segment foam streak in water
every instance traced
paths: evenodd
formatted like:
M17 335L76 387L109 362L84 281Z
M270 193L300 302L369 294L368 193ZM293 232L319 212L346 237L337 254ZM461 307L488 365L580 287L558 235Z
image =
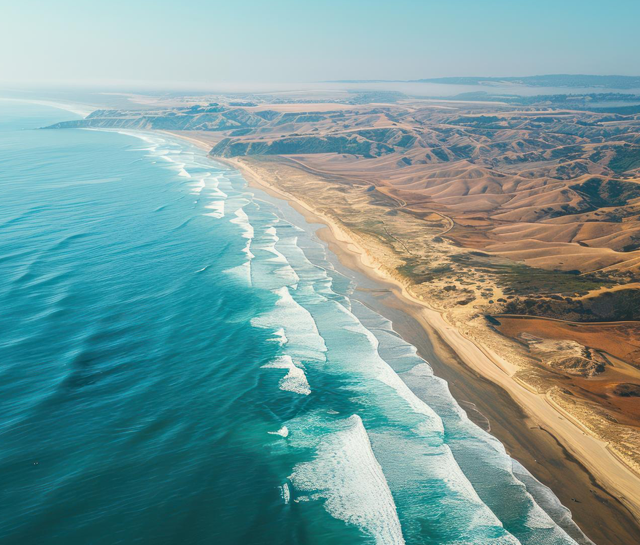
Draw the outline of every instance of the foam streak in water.
M341 423L341 429L324 437L317 448L314 460L298 464L290 477L297 491L309 493L313 499L323 499L326 510L334 517L359 528L365 533L373 537L377 545L399 545L405 543L393 498L381 468L373 453L369 439L360 417L353 415Z
M287 369L287 374L280 380L279 385L280 389L303 395L309 395L311 392L304 370L299 367L295 364L290 356L285 355L277 357L274 361L262 366L264 368L283 369Z

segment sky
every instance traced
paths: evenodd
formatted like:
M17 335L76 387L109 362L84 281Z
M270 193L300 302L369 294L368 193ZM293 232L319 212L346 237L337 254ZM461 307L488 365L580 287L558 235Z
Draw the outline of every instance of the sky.
M640 75L640 0L313 0L300 1L286 0L116 0L106 1L53 0L0 0L0 83L40 83L97 85L214 86L222 83L311 82L346 79L413 79L448 76L518 76L560 73Z

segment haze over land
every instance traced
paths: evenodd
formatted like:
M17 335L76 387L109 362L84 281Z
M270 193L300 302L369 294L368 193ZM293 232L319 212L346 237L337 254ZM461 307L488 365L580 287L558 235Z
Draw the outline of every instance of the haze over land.
M192 285L244 293L227 275L241 277L248 301L276 298L266 348L212 374L215 392L221 376L246 382L246 393L263 401L263 370L279 380L275 400L243 404L265 428L235 427L233 412L217 407L251 460L258 450L279 477L248 463L267 481L274 498L255 500L256 522L268 503L276 531L290 531L289 509L317 509L330 528L380 536L379 543L422 542L436 519L438 532L456 531L456 542L465 542L469 510L448 508L434 516L414 492L442 484L449 494L450 480L421 474L449 458L471 484L460 496L496 518L477 535L515 531L522 543L636 543L640 527L640 60L639 1L590 2L437 1L266 2L135 2L114 1L107 7L64 0L60 3L6 5L0 24L0 98L3 106L28 102L71 111L30 133L9 133L50 143L81 142L83 135L102 136L124 173L106 180L129 180L138 165L149 169L149 188L156 168L169 167L148 220L166 230L158 256L190 266L191 257L235 264L220 270L198 264ZM447 414L434 436L439 463L423 464L424 437L410 435L421 456L404 458L391 423L375 437L390 384L402 396L394 417L415 434L413 398ZM359 304L390 319L387 343L402 335L427 361L409 369L402 361L387 368L375 335L388 326L356 315ZM208 301L199 301L221 320L216 334L226 335L225 320L244 325L252 336L261 310L244 308L214 312ZM203 325L192 319L186 298L183 318L206 338L189 355L217 362L216 349ZM1 226L16 229L42 211L37 203L23 214L24 200L15 198L16 213ZM500 454L500 480L491 481L492 455L469 454L468 438ZM141 264L169 283L185 279L154 268L156 253L147 246ZM348 459L331 474L318 461L338 452ZM142 139L149 148L119 148L119 132ZM363 511L336 510L334 501L346 488L355 494L343 503ZM30 268L17 278L27 289L41 289ZM120 190L112 217L134 206ZM384 497L383 511L371 511L362 496ZM317 475L340 476L337 497ZM187 228L195 237L191 255L178 242ZM245 512L228 504L230 534L241 530L232 518ZM121 297L118 273L100 283ZM158 313L170 323L174 311L159 298ZM185 209L170 218L178 227L161 220L176 202ZM346 289L336 277L343 267L355 280ZM212 447L223 461L230 451L222 440ZM99 178L90 163L71 162L87 169L83 179ZM14 168L28 183L28 157ZM357 471L373 467L374 489ZM74 237L41 252L64 252ZM295 465L280 463L293 451L303 453ZM350 450L349 431L359 436L359 451ZM522 502L511 511L510 492L521 494ZM364 389L373 395L361 406L354 402ZM59 150L65 160L83 146ZM140 154L139 161L127 166L129 150ZM274 316L289 305L301 313ZM349 353L354 338L367 348ZM320 415L309 428L309 406ZM42 160L42 183L52 165ZM244 351L244 336L229 344ZM91 229L78 215L78 230ZM341 390L344 376L354 391ZM207 237L219 244L212 255ZM37 255L38 237L28 237ZM103 158L99 143L90 152ZM371 407L381 413L367 421ZM185 339L172 335L181 350Z

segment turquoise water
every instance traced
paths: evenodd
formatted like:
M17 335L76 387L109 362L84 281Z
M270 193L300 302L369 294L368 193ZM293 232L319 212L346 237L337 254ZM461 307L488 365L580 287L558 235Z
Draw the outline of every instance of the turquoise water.
M238 173L209 161L203 151L161 135L96 131L40 131L34 129L73 116L50 107L1 104L0 109L0 477L1 543L76 544L148 543L153 544L399 544L557 544L587 542L550 491L507 456L501 443L470 422L428 365L393 330L389 322L349 297L355 281L335 268L326 249L287 206L249 188Z

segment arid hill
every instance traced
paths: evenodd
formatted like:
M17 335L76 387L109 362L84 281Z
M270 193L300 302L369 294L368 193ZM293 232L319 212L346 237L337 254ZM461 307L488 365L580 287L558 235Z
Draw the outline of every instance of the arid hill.
M416 105L366 106L347 112L298 113L272 114L273 120L246 134L226 136L213 147L212 155L226 157L274 155L292 157L305 168L322 175L341 176L347 179L364 180L398 201L406 212L425 216L435 211L451 218L456 225L447 235L459 244L536 267L554 270L589 272L605 269L623 274L640 269L640 224L637 220L640 203L640 120L633 117L572 111L541 111L483 106L480 113L467 106L452 110Z

